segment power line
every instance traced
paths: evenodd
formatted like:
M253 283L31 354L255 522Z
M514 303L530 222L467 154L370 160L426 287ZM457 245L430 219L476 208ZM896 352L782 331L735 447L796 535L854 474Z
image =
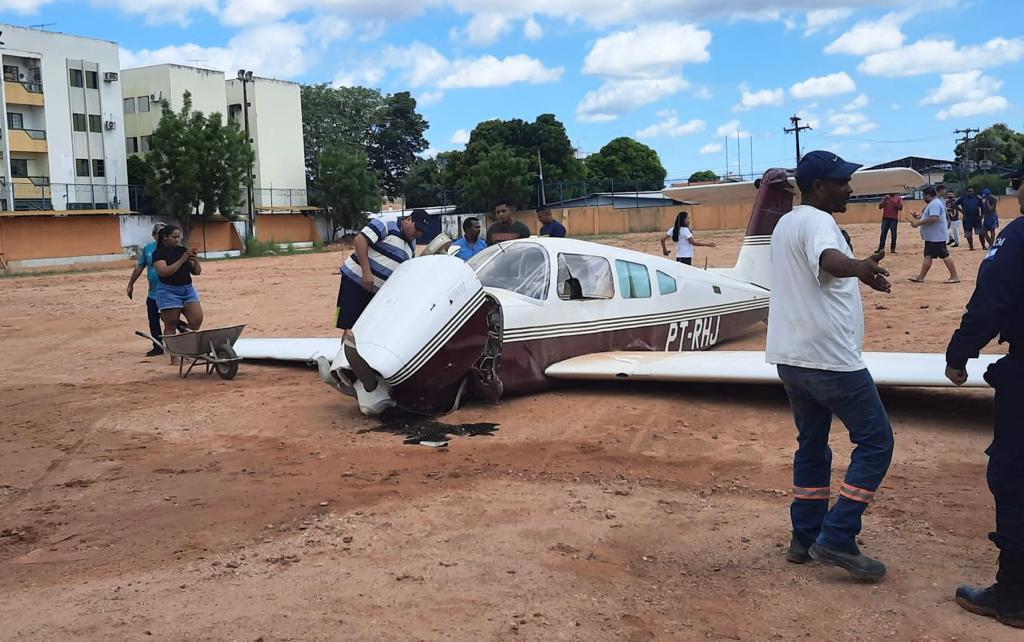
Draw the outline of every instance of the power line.
M817 132L808 135L810 136L829 140L886 144L907 144L940 140L946 140L946 135L941 135L921 138L897 140L873 139L861 138L846 136L842 136Z
M804 130L811 130L812 128L808 125L801 126L800 123L802 119L795 114L789 119L793 126L792 128L784 128L784 133L795 133L796 155L796 162L798 165L801 159L800 136L800 132Z
M980 130L976 128L966 128L964 129L958 129L954 130L954 134L964 134L963 138L957 141L964 144L961 162L961 174L963 182L966 182L970 171L968 166L970 138L971 133L980 133Z

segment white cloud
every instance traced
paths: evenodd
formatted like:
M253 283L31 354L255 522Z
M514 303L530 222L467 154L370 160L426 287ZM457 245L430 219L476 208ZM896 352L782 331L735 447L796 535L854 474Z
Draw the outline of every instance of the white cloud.
M101 7L108 6L113 7L128 15L139 15L144 17L147 23L151 24L168 23L189 24L193 11L202 11L215 15L218 11L218 0L93 0L92 4Z
M452 34L454 39L466 42L471 45L478 46L493 44L510 31L512 27L511 21L504 15L493 13L481 13L473 16L464 31L453 30Z
M661 122L640 130L635 133L635 137L640 139L666 137L678 137L697 133L705 130L706 126L706 122L699 119L694 119L684 123L680 122L677 116L673 115L666 118Z
M804 110L799 110L796 114L801 120L801 124L809 126L813 129L820 129L822 121L818 115L810 111Z
M851 77L845 71L819 77L813 77L790 86L790 94L796 98L801 99L838 95L855 91L856 85Z
M948 109L942 110L937 113L936 118L940 120L945 120L949 118L957 118L970 117L1003 111L1007 108L1008 102L1006 98L1002 96L989 96L979 101L972 100L953 104Z
M898 111L902 109L902 105L897 103L894 103L890 105L890 109L894 111Z
M852 101L842 107L842 111L855 111L860 110L868 106L870 101L866 94L861 93Z
M823 28L844 20L852 15L853 11L848 8L828 8L809 11L806 16L806 26L804 35L809 36Z
M693 92L693 97L703 100L708 100L714 97L709 87L705 86L701 86Z
M908 14L888 14L879 20L858 22L850 31L845 33L825 48L825 53L832 54L846 54L860 56L897 49L901 47L905 39L900 26L909 16Z
M784 103L785 95L785 91L781 88L752 91L749 86L744 83L740 85L741 96L741 100L739 104L733 107L733 111L745 111L759 107L770 106L778 106Z
M1003 81L992 77L983 75L979 69L960 73L942 75L940 86L927 94L921 102L922 105L945 105L955 103L966 102L966 99L974 100L980 96L989 96L997 94L1003 85Z
M153 50L145 49L137 51L122 49L120 55L122 68L128 68L167 63L190 65L190 60L203 59L205 67L221 70L233 77L234 71L240 68L253 69L261 77L291 78L305 73L317 60L317 56L305 48L309 43L307 27L293 23L280 23L260 26L242 31L229 40L225 47L203 47L192 43L168 46ZM275 43L273 48L267 46L268 41Z
M716 135L720 137L737 138L747 138L751 136L750 132L741 130L741 125L740 121L734 119L720 126L716 130Z
M688 87L689 83L679 75L665 78L621 80L613 80L606 82L596 90L588 91L577 107L577 117L583 122L605 122L617 119L619 115L632 111L641 106L654 103L668 96L673 95Z
M28 14L32 14L36 13L44 6L57 0L7 0L3 8L17 13Z
M352 34L352 26L345 20L336 16L324 16L310 23L309 29L311 37L316 38L322 48L326 48L333 42L347 38Z
M1005 39L1000 37L992 39L981 45L960 47L952 40L922 40L895 50L868 55L858 68L862 74L892 77L900 77L943 72L952 73L985 68L1018 62L1024 55L1024 38Z
M865 133L877 129L878 125L870 120L867 116L859 112L841 112L843 113L834 114L828 118L829 124L833 126L831 134L839 136Z
M524 22L523 31L524 37L531 41L540 39L544 36L543 28L532 15Z
M423 107L438 104L443 100L444 92L440 91L427 91L418 95L416 98L418 106L422 106Z
M609 78L658 78L678 72L685 63L705 62L711 59L707 48L711 41L711 33L691 25L668 22L659 24L643 26L633 30L616 32L598 39L584 60L584 73Z
M469 143L470 137L470 132L464 129L459 129L455 131L450 140L450 143L457 145L465 145Z
M719 153L723 151L723 147L722 143L709 143L703 146L699 149L699 153L703 155Z
M474 58L449 59L434 48L418 42L406 47L390 47L385 50L381 58L385 67L400 69L404 71L403 81L413 88L428 86L440 89L477 88L505 86L518 83L540 84L558 81L564 73L564 67L548 68L540 60L521 54L499 59L490 55Z

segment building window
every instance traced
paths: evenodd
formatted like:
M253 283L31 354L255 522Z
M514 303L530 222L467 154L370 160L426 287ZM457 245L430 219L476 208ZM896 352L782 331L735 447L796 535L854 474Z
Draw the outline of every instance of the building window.
M98 72L94 71L86 71L85 74L86 84L87 88L94 89L98 89Z
M90 177L89 166L89 161L86 159L76 159L76 175L79 177Z
M150 144L151 138L150 136L141 136L139 140L139 153L145 153L149 152L151 148Z
M83 87L83 71L76 69L69 69L70 81L70 85L73 87Z
M150 112L150 96L142 96L137 98L138 104L138 112Z
M73 131L83 132L87 131L87 122L85 114L77 113L73 113Z
M138 137L126 137L126 149L128 154L134 154L139 152Z
M28 177L28 161L25 159L11 159L10 164L12 177L21 178Z
M88 115L89 124L89 128L90 132L97 133L102 133L102 123L100 115Z
M8 112L8 127L11 129L15 129L20 130L24 128L23 114L16 112Z
M101 159L95 159L92 161L93 175L95 177L105 177L105 161Z
M123 110L125 114L135 113L135 98L124 98L124 106Z
M13 65L3 65L3 76L5 81L16 82L20 80L19 76L20 72L18 67Z

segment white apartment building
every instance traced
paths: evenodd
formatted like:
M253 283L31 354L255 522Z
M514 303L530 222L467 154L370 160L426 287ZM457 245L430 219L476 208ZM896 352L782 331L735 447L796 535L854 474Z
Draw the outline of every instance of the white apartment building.
M191 93L193 109L207 114L220 112L244 129L246 117L243 92L248 102L248 125L255 158L253 169L254 179L254 206L256 211L287 211L307 206L306 196L300 89L297 83L258 77L243 82L234 78L226 80L223 72L171 64L123 70L122 75L123 105L126 123L125 134L128 153L145 153L149 148L149 138L160 120L160 99L167 99L172 110L179 111L183 103L183 94L187 90Z
M4 81L0 87L0 210L115 210L128 208L126 156L123 128L118 45L113 42L0 24L0 56Z

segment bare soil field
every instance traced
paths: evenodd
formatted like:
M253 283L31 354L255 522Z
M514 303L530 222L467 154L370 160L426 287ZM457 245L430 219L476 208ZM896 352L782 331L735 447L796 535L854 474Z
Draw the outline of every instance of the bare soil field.
M148 345L131 332L146 328L144 303L123 293L130 269L0 279L0 639L7 640L875 640L1015 640L1019 633L961 610L951 600L957 583L991 581L996 555L985 536L994 521L983 452L990 438L990 391L884 391L896 435L896 454L891 471L864 522L863 547L889 564L889 576L878 585L858 584L831 566L786 564L790 468L796 434L784 393L779 387L614 384L576 385L491 406L472 405L438 420L445 425L496 423L491 434L453 437L447 450L405 444L395 428L360 416L355 403L319 382L313 369L243 364L233 382L200 375L181 380L166 358L144 358ZM197 283L210 327L246 322L245 336L330 336L340 253L207 262ZM901 252L884 260L894 275L892 295L864 292L868 350L942 352L972 290L981 251L954 250L965 282L945 286L945 269L937 264L925 285L906 282L919 266L922 242L904 225ZM696 264L732 265L742 232L702 232L719 247L699 250ZM657 234L599 238L600 242L660 253ZM837 482L851 449L839 422L833 429ZM876 225L850 228L860 256L875 248ZM759 325L727 349L762 349L765 329Z

